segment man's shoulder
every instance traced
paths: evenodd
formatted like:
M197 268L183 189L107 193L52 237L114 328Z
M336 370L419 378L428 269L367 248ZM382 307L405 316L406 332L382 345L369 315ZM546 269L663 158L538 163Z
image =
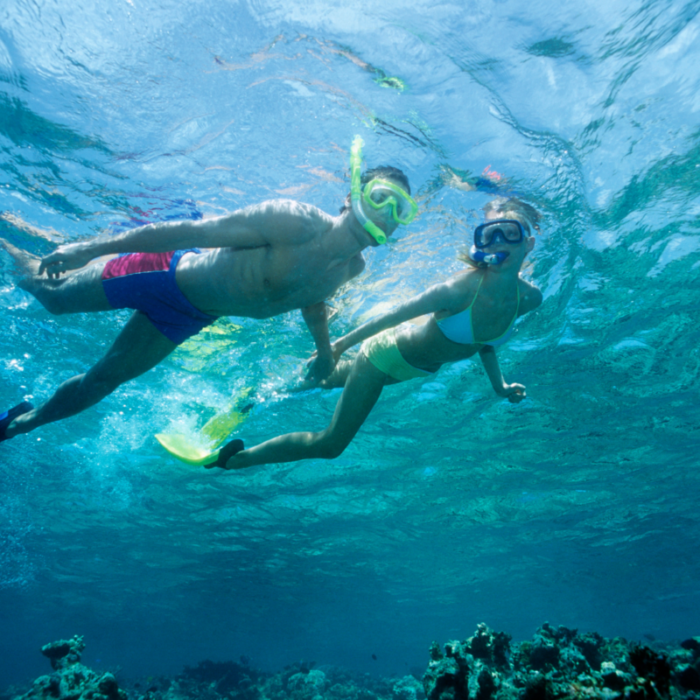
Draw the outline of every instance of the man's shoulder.
M257 212L265 219L294 232L296 236L308 239L324 234L333 224L333 218L322 210L313 205L290 199L274 199L263 202L257 206Z
M291 199L283 198L278 198L264 201L258 204L251 205L244 210L248 211L270 215L276 215L296 217L303 219L318 219L331 220L332 218L322 210L315 206L310 204Z
M272 199L250 205L218 218L218 225L223 228L234 226L239 226L259 233L266 240L268 245L300 245L326 234L333 224L333 218L315 206L289 199Z

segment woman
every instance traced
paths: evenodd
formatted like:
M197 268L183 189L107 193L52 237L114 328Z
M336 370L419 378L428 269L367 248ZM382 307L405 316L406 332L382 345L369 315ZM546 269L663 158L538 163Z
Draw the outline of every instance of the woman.
M377 401L385 385L434 374L443 364L466 359L478 353L495 392L513 403L521 402L526 396L524 385L505 383L494 349L511 337L516 319L538 307L543 299L540 290L519 276L527 255L533 249L535 240L530 231L538 228L539 214L534 208L516 199L492 201L486 208L485 222L475 228L474 243L469 252L468 269L412 298L391 311L372 319L333 343L334 356L338 357L349 348L364 340L355 361L340 363L331 376L321 384L324 388L345 387L328 428L319 432L299 432L278 436L246 450L241 440L234 440L222 449L217 461L207 466L238 469L261 464L287 462L311 458L334 458L340 455L352 440ZM422 325L396 328L399 324L425 314L431 314L429 321Z

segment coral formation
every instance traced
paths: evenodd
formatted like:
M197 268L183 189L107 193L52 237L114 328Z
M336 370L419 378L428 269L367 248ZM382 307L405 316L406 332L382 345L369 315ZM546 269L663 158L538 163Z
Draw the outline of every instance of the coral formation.
M225 696L236 692L240 698L257 698L255 690L264 677L262 673L252 668L247 658L242 657L239 664L233 661L223 662L214 662L207 660L200 662L195 668L185 667L184 672L176 681L181 689L191 688L196 689L205 683L219 695Z
M312 663L295 663L276 673L267 673L253 668L248 660L217 662L206 660L172 678L148 679L145 691L139 682L121 689L111 673L97 674L79 662L85 646L81 637L55 642L42 648L42 652L50 661L55 673L38 678L25 694L0 696L0 700L198 700L700 700L700 637L689 638L678 647L660 649L629 642L621 638L607 639L595 633L580 633L576 630L544 624L530 640L513 645L510 635L494 631L480 623L473 635L464 641L451 641L441 646L435 642L430 646L428 666L421 680L413 676L385 679L353 674L332 666L318 668Z
M253 669L249 664L219 663L204 660L194 669L188 668L174 680L167 691L142 697L137 700L193 700L201 698L208 700L422 700L424 696L421 684L416 678L409 676L403 678L386 680L354 675L335 667L316 668L314 663L296 663L275 674L267 674Z
M491 631L485 624L477 627L475 635L463 642L453 641L444 645L444 650L436 642L431 645L429 666L422 680L427 700L698 700L700 687L700 637L681 643L681 648L660 652L639 644L629 643L622 638L606 639L596 633L580 634L576 630L544 624L530 640L511 647L509 636Z
M85 645L82 637L75 636L69 640L60 640L46 645L40 650L50 661L54 673L37 678L30 689L24 695L18 696L17 700L128 700L128 695L124 690L120 689L114 675L110 673L99 674L84 666L80 661Z

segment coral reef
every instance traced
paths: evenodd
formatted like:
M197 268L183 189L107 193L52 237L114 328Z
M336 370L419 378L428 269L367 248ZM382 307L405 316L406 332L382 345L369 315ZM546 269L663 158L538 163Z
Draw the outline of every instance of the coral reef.
M82 637L75 636L69 640L60 640L46 645L40 650L50 661L54 673L37 678L31 687L25 694L18 696L16 700L128 700L128 695L124 690L120 689L114 675L110 673L99 674L84 666L80 661L85 645Z
M326 666L318 668L312 663L295 663L276 673L266 673L252 667L249 660L218 662L206 660L172 678L148 679L145 691L139 682L121 689L111 673L97 674L79 662L85 646L81 637L55 642L42 648L42 653L50 660L54 673L38 678L25 694L0 695L2 700L700 700L700 637L691 638L674 647L656 648L629 642L621 638L607 639L595 633L581 634L576 630L544 624L530 640L513 645L511 636L480 624L472 637L440 645L434 642L429 649L429 662L421 681L413 676L386 679L353 674L336 667Z
M274 674L264 673L251 667L248 661L242 659L240 663L203 661L194 668L188 667L169 684L161 683L158 689L152 688L144 695L135 695L137 700L266 700L425 700L421 683L412 676L388 680L374 678L368 675L355 675L334 667L315 668L315 663L295 663Z
M195 668L185 667L183 674L176 680L179 689L188 695L186 688L195 690L204 684L221 696L229 695L233 693L242 698L257 698L256 689L265 677L262 673L252 668L246 658L242 657L239 664L233 661L225 662L214 662L207 660L200 662Z
M544 624L531 640L512 646L509 635L494 632L480 623L474 636L462 642L449 642L442 648L434 642L430 650L430 662L422 681L427 700L700 700L700 637L682 643L680 649L670 649L663 652L619 638L606 639L596 633L580 634L576 630Z

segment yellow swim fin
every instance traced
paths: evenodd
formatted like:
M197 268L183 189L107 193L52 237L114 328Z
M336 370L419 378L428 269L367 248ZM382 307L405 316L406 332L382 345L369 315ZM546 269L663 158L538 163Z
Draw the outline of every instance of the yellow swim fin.
M216 465L223 468L230 457L244 449L243 441L239 439L233 440L221 448L211 451L192 445L183 435L173 435L157 434L155 437L168 452L185 463L196 466Z
M208 465L217 461L219 454L218 448L228 437L246 418L248 413L253 406L253 402L247 401L253 389L245 389L238 397L233 407L227 411L218 414L211 418L203 427L199 439L180 434L155 434L156 439L171 455L188 464L196 466Z
M201 432L203 437L211 442L213 446L219 446L246 418L248 412L253 408L253 403L247 400L253 389L247 389L238 396L234 406L227 411L218 414L211 418L203 427Z
M178 459L188 464L198 466L206 465L215 462L218 457L218 450L207 449L196 445L187 436L180 434L156 434L155 437L162 446L172 455Z

